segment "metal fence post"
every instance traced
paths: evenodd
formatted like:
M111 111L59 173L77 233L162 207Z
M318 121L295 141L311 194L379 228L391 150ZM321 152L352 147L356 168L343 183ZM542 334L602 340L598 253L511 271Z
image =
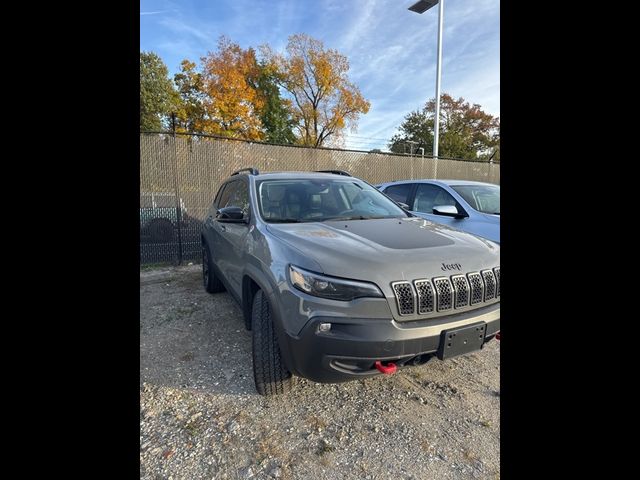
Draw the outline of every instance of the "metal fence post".
M182 265L183 259L182 232L182 222L181 201L178 178L178 162L177 147L176 128L175 113L171 113L172 123L172 129L174 145L174 181L176 196L176 215L178 231L178 265Z

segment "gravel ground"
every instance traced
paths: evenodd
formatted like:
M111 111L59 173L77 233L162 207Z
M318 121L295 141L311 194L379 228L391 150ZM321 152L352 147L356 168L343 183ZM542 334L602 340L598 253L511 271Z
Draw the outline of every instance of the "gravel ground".
M499 478L500 406L500 341L492 341L480 352L442 362L436 359L421 366L404 368L394 375L338 384L317 384L297 377L293 393L267 399L256 394L252 374L250 333L244 328L240 309L227 293L208 295L201 286L200 265L142 271L140 275L140 476L144 479L345 479L396 479Z

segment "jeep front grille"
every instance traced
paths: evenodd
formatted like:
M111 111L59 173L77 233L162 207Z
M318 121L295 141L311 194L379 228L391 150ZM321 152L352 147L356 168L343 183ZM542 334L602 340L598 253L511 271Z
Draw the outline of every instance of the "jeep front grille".
M434 311L434 303L435 293L432 285L430 279L424 279L420 280L415 280L414 282L415 288L417 292L418 302L418 313L423 314L430 313Z
M484 297L484 284L480 273L477 272L467 273L467 275L471 288L471 297L470 304L475 305L482 302Z
M494 299L496 295L496 281L492 270L485 270L481 272L485 285L485 294L484 301L486 302L487 300Z
M406 281L391 282L399 314L402 316L431 314L437 312L444 312L456 309L466 309L490 301L497 301L500 297L500 267L479 272L470 272L465 275L459 274L448 277L438 277L430 279L417 279L412 282Z
M463 275L455 275L451 277L451 279L453 284L455 297L455 308L460 308L469 305L469 285L465 276Z
M410 283L405 281L395 282L392 285L396 298L400 315L412 315L415 311L415 297Z
M433 279L437 294L437 309L439 312L448 310L452 308L453 304L453 288L449 279L445 277Z

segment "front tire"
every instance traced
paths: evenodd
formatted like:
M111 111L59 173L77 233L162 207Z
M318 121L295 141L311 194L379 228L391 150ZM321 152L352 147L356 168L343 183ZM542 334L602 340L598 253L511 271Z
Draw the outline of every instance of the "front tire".
M285 393L291 390L293 381L291 374L284 365L282 361L281 353L275 332L271 314L271 310L268 300L261 290L257 290L253 299L252 314L253 371L256 388L260 395L268 396Z
M223 292L225 289L220 279L215 274L209 250L207 245L203 243L202 248L202 264L203 282L205 290L209 293L216 293Z

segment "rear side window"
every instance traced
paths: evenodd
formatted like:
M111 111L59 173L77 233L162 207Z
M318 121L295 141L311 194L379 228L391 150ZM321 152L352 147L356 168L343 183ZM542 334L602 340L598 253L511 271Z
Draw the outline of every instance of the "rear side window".
M384 190L384 193L397 202L406 203L412 188L414 184L407 183L409 184L404 184L394 185L390 186Z

